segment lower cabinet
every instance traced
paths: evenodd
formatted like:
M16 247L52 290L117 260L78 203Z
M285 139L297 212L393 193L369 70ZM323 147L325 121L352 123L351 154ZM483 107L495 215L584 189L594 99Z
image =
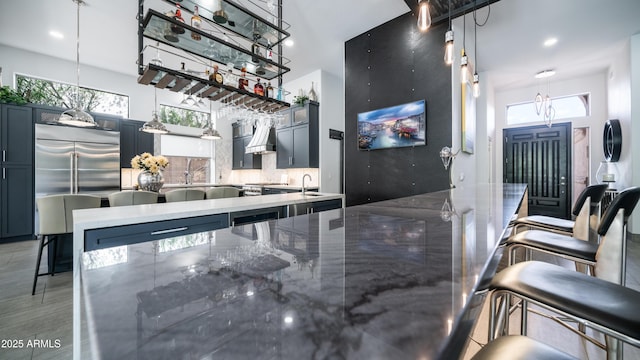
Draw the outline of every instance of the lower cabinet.
M270 220L285 218L287 213L286 206L278 206L276 207L266 208L249 210L237 212L233 212L229 214L229 221L231 226L235 226L252 223Z
M137 224L106 228L89 230L85 231L85 251L88 251L144 242L163 239L170 237L186 235L201 232L225 228L229 226L229 214L219 214L148 223Z
M16 165L2 167L2 181L0 198L1 206L0 212L1 218L0 233L0 237L5 238L13 238L23 236L31 239L33 232L34 211L33 188L33 167L29 165Z

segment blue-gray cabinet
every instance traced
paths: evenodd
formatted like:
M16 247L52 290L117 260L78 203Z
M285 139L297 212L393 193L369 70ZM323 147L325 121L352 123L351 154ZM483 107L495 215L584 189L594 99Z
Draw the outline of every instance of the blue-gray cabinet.
M0 188L0 237L2 241L7 241L29 239L33 237L34 187L33 183L34 165L34 140L33 111L30 106L0 105L0 144L2 153L1 166L2 176Z
M319 167L319 102L308 101L304 106L295 106L281 112L285 116L282 122L276 125L276 167L279 169L296 168L315 168Z
M145 124L141 121L123 119L120 123L120 160L122 168L131 168L131 159L136 155L146 152L153 153L154 149L154 135L149 133L143 132L138 130Z
M261 154L245 153L246 146L250 143L254 130L255 130L253 126L245 125L238 123L234 123L232 132L233 136L232 163L232 170L251 169L262 169L262 159Z

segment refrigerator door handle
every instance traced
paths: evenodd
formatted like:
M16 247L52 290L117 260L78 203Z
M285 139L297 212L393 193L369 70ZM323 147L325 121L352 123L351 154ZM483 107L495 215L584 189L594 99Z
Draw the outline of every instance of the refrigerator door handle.
M79 191L79 187L78 168L78 158L79 154L76 152L75 151L73 156L74 158L74 167L73 165L74 173L74 183L75 185L74 194L77 194Z
M69 183L70 189L69 187L70 194L73 194L74 192L74 186L75 182L74 173L74 157L75 153L71 151L70 156L70 163L69 167L70 177L71 181Z

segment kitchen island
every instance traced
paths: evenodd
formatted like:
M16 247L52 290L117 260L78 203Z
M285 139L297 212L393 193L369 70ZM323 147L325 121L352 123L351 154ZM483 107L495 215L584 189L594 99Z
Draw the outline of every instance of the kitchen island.
M74 283L74 358L130 359L193 358L270 358L274 359L337 358L450 359L459 357L480 309L483 283L494 274L500 252L497 246L510 219L527 204L525 185L499 184L474 186L263 222L179 236L168 234L162 239L83 253L74 275L79 281Z

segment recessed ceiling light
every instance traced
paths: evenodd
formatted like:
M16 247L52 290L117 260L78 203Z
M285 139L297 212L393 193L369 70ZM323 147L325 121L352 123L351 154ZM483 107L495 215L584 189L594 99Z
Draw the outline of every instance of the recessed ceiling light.
M294 45L294 41L290 38L289 38L285 40L284 43L285 46L292 47Z
M537 73L536 73L534 77L537 79L540 79L550 77L555 75L555 70L548 69L550 70L544 70Z
M49 35L54 38L59 39L64 39L64 34L60 32L55 30L51 30L50 32L49 30Z
M550 47L554 45L558 42L558 39L554 37L553 37L545 40L543 44L546 47Z

